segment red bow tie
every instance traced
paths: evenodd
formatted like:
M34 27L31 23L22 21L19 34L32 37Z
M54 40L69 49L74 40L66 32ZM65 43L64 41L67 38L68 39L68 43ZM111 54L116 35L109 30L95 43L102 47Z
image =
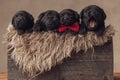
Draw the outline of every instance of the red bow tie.
M79 30L79 26L78 22L75 22L73 25L69 26L65 26L63 25L59 26L58 31L59 32L63 32L67 30L72 30L70 31L78 32Z

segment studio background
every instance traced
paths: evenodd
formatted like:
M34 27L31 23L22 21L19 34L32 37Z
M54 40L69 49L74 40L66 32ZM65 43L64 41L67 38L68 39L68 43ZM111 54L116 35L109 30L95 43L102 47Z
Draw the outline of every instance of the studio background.
M21 10L25 10L29 12L34 16L35 20L36 20L39 14L44 11L49 10L57 10L59 12L64 9L66 8L70 8L75 10L79 13L85 7L89 5L97 5L103 8L105 11L107 15L106 21L106 25L110 25L109 24L113 25L116 30L116 33L113 39L114 58L114 72L120 72L120 0L0 0L0 73L5 72L7 72L7 45L5 44L3 44L3 38L6 31L6 29L8 25L11 21L12 17L17 11Z

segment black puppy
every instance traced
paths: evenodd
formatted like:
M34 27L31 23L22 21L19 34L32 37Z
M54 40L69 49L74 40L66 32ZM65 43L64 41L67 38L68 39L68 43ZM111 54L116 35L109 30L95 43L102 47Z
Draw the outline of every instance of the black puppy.
M13 16L12 20L12 24L15 29L16 29L18 34L21 35L27 32L32 32L32 28L34 24L34 20L33 16L29 13L25 11L19 11Z
M98 35L102 35L105 30L105 22L104 22L106 18L106 15L103 9L95 5L92 5L88 6L82 10L80 14L81 22L81 26L80 33L84 33L88 31L92 31L96 33Z
M56 31L60 24L60 17L58 12L53 10L49 10L45 12L44 12L39 15L38 19L35 24L33 28L33 30L37 32L42 31L47 31L51 30L52 31Z
M60 22L61 26L59 27L58 32L63 32L67 31L74 32L78 32L79 30L79 14L75 11L71 9L65 9L61 11L60 14Z

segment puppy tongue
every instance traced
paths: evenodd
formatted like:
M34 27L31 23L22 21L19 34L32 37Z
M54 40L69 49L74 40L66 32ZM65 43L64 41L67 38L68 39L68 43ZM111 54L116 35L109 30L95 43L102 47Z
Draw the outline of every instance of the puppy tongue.
M94 28L96 24L95 21L90 21L90 27Z

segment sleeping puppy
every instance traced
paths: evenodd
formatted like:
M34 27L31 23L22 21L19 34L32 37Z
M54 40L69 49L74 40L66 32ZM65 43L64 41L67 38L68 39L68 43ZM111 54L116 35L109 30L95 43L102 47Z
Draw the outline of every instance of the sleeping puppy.
M53 10L49 10L45 12L44 12L39 15L38 19L35 24L33 28L33 30L37 32L44 31L57 31L58 26L59 28L60 22L60 17L58 12Z
M80 33L84 33L88 31L92 31L96 33L98 35L102 35L104 33L105 29L105 22L104 22L106 18L106 15L103 9L95 5L91 5L89 6L88 6L82 10L80 14L81 22L81 26Z
M79 14L75 11L71 9L65 9L61 11L60 14L60 22L61 26L59 26L58 31L59 32L69 32L78 33L79 29Z
M12 21L12 23L13 27L17 30L18 35L21 35L27 32L32 32L32 28L34 24L34 20L33 16L29 13L25 11L19 11L13 16Z

